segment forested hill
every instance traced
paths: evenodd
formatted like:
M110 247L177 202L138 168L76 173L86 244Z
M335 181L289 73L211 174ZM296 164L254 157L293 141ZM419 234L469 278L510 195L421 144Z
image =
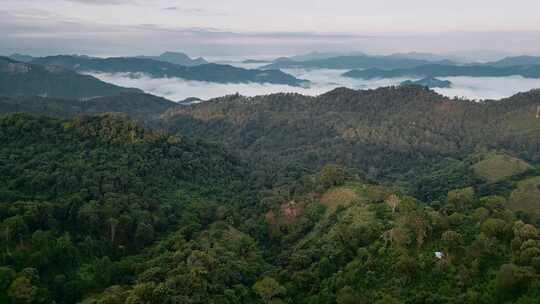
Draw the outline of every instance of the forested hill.
M88 100L59 99L30 96L20 97L0 97L0 113L27 113L37 115L60 118L70 118L77 115L94 115L112 112L125 114L138 121L147 124L154 122L168 109L176 106L176 103L163 98L148 94L140 93L125 93L117 95L95 98Z
M178 105L164 99L146 94L126 94L95 99L84 102L32 97L0 98L0 113L22 112L66 118L80 114L89 115L110 112L124 113L146 125L222 143L261 169L281 175L316 170L330 162L335 162L364 171L371 177L379 180L404 181L409 183L424 172L430 172L437 163L448 157L462 159L472 153L491 149L502 150L533 163L540 163L540 120L537 116L540 99L540 91L521 93L503 100L479 102L447 98L420 86L404 86L361 91L340 88L317 97L311 97L294 94L278 94L256 97L228 96L193 105Z
M230 96L190 106L176 107L169 110L163 116L170 128L191 136L203 137L223 142L257 164L273 164L281 168L289 166L317 168L328 162L336 162L363 170L373 177L410 180L435 163L446 157L459 157L484 149L502 149L533 162L540 162L540 120L537 116L537 110L540 105L540 90L523 93L504 100L480 102L446 98L430 90L417 86L406 86L360 91L341 88L316 97L310 97L294 94L278 94L251 98L239 96Z
M18 62L5 57L0 57L0 96L44 96L56 98L86 99L103 96L108 96L122 93L135 92L142 92L139 90L120 87L99 80L91 76L85 75L81 75L73 71L57 66L44 66Z
M15 303L76 303L89 294L115 284L132 284L137 259L115 263L125 257L137 254L155 241L174 231L187 240L217 219L225 218L232 207L237 208L246 201L244 193L249 184L245 178L246 168L238 159L226 153L218 146L140 128L134 122L115 115L76 118L71 120L36 118L23 114L0 116L0 225L2 233L2 247L0 251L0 303L7 303L6 295Z
M536 79L540 78L540 65L493 66L489 65L470 65L460 66L444 64L429 64L406 68L386 69L372 68L361 70L352 70L343 74L342 76L353 78L366 79L385 78L408 77L418 77L422 78L439 77L456 77L460 76L477 77L502 77L518 75L527 78L532 78Z
M201 137L225 142L246 158L238 158L217 144L139 127L136 123L120 115L80 116L66 120L5 113L0 118L0 303L37 303L132 304L137 303L248 304L382 304L423 303L536 304L540 294L540 173L537 161L538 124L531 112L538 104L538 91L518 95L506 100L481 103L447 99L418 86L361 91L339 89L314 98L289 93L253 98L231 96L194 106L169 108L160 122ZM378 184L357 168L368 164L368 175L385 172L403 175L429 167L431 176L408 175L411 182L419 182L417 197L426 197L425 202L411 196L402 183ZM322 163L342 160L354 168ZM489 128L469 131L487 121ZM486 151L492 145L499 145L500 151ZM491 132L504 135L498 143ZM261 186L260 179L273 181ZM460 159L445 156L463 155Z

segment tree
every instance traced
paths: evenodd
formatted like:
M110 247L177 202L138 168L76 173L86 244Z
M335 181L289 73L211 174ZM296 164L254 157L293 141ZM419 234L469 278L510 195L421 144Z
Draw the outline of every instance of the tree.
M327 165L322 168L320 175L320 182L324 188L328 188L340 185L344 183L345 179L345 171L343 167L335 165Z
M448 193L447 198L448 203L449 203L455 206L458 210L462 210L464 207L468 206L473 202L474 196L474 189L471 187L467 187L469 188L457 189L453 190Z
M489 218L481 225L481 231L485 234L490 237L497 237L501 236L504 232L506 224L506 222L502 220L499 219Z
M280 296L285 295L286 289L282 286L274 279L270 277L264 277L264 278L256 282L253 287L253 290L262 298L265 303L272 303L272 300Z
M400 202L400 199L396 196L398 195L392 194L387 198L386 202L391 208L392 209L392 213L396 213L395 212Z
M30 279L23 277L17 277L11 284L8 290L8 296L17 304L22 303L20 304L32 303L37 296L38 288L32 285Z
M139 223L136 230L135 235L135 239L137 243L141 246L144 246L150 244L154 239L154 230L152 226L148 224L143 223Z
M529 281L534 275L527 269L517 266L513 264L505 264L501 266L496 278L498 287L507 292L512 293L525 288Z
M110 218L108 222L109 222L110 228L110 239L111 245L114 245L116 237L116 234L117 228L120 222L116 219L114 218Z
M359 299L359 295L354 291L354 289L349 286L345 286L345 287L341 289L337 292L337 296L336 300L337 304L359 304L364 302Z
M443 233L441 239L444 243L446 247L447 250L452 251L462 245L463 239L460 233L453 231L450 230Z
M23 217L19 215L10 217L4 220L1 226L3 231L5 243L6 245L6 249L9 250L8 246L13 239L17 237L22 244L23 240L23 236L28 232L28 228L25 222Z
M15 276L15 271L8 267L0 267L0 291L7 289L10 285L12 281Z

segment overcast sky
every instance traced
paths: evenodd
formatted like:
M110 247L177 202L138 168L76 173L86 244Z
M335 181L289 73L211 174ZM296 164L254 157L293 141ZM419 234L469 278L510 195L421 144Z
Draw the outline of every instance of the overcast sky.
M20 52L41 55L51 53L84 53L94 55L116 55L153 54L168 50L186 51L192 55L216 56L225 55L282 55L317 50L384 52L421 51L448 53L475 50L488 50L496 52L540 54L540 0L460 0L446 1L424 0L379 0L375 1L337 0L330 1L308 0L138 0L0 0L0 53Z

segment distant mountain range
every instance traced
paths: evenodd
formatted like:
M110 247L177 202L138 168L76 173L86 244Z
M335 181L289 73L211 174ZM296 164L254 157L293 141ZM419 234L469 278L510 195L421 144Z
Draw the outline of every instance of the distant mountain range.
M352 70L343 74L346 77L364 79L386 78L407 77L418 77L422 78L435 77L467 76L474 77L500 77L517 75L529 78L540 78L540 65L499 67L488 65L479 65L463 66L434 64L423 65L410 68L406 68L386 70L378 68L370 68L363 70Z
M82 75L68 69L58 66L45 66L18 62L6 57L0 57L0 95L7 96L43 96L57 98L87 99L96 97L114 95L122 93L126 93L143 92L137 89L124 88L101 81L94 77L86 75Z
M455 56L449 56L426 53L399 53L383 56L376 56L363 54L347 55L341 55L334 53L319 53L315 52L304 55L278 58L261 69L289 69L293 68L308 69L347 69L351 70L343 75L347 77L366 79L403 77L407 76L425 78L456 76L489 77L499 77L517 75L529 78L540 78L540 57L534 56L523 56L507 57L500 60L484 63L465 63Z
M148 59L165 62L185 66L195 66L199 65L208 64L209 62L205 60L205 59L201 57L194 59L191 58L187 55L183 53L177 52L166 52L158 56L137 56L137 58Z
M228 65L212 64L206 64L188 67L157 60L140 58L126 57L102 58L96 58L81 56L58 55L33 59L30 63L51 66L59 66L79 72L125 73L143 73L155 78L172 77L176 77L193 81L201 81L221 83L259 83L282 84L293 86L300 86L307 85L309 81L298 79L293 76L277 70L256 70L239 68Z
M247 64L258 64L271 63L271 61L267 60L250 59L248 59L243 61L242 62L242 63Z
M10 55L9 58L14 60L17 61L27 63L35 59L35 57L28 55L15 53L15 54Z
M359 55L352 56L344 56L316 59L312 59L304 61L298 61L288 58L282 58L272 63L261 68L265 69L288 69L292 68L315 69L364 69L373 68L386 69L409 68L432 63L431 61L392 56L381 56ZM452 63L449 61L444 61L440 63Z
M487 63L486 65L497 67L501 67L522 66L535 66L540 65L540 57L538 56L518 56L514 57L505 57L505 58L498 61L492 62Z

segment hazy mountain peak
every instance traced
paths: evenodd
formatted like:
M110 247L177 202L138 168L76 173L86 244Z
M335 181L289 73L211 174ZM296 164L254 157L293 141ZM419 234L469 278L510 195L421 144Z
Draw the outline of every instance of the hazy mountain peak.
M179 52L167 51L158 56L138 56L138 58L152 59L154 60L166 62L179 65L186 66L193 66L200 65L209 63L204 58L200 57L194 59L190 58L187 54Z

